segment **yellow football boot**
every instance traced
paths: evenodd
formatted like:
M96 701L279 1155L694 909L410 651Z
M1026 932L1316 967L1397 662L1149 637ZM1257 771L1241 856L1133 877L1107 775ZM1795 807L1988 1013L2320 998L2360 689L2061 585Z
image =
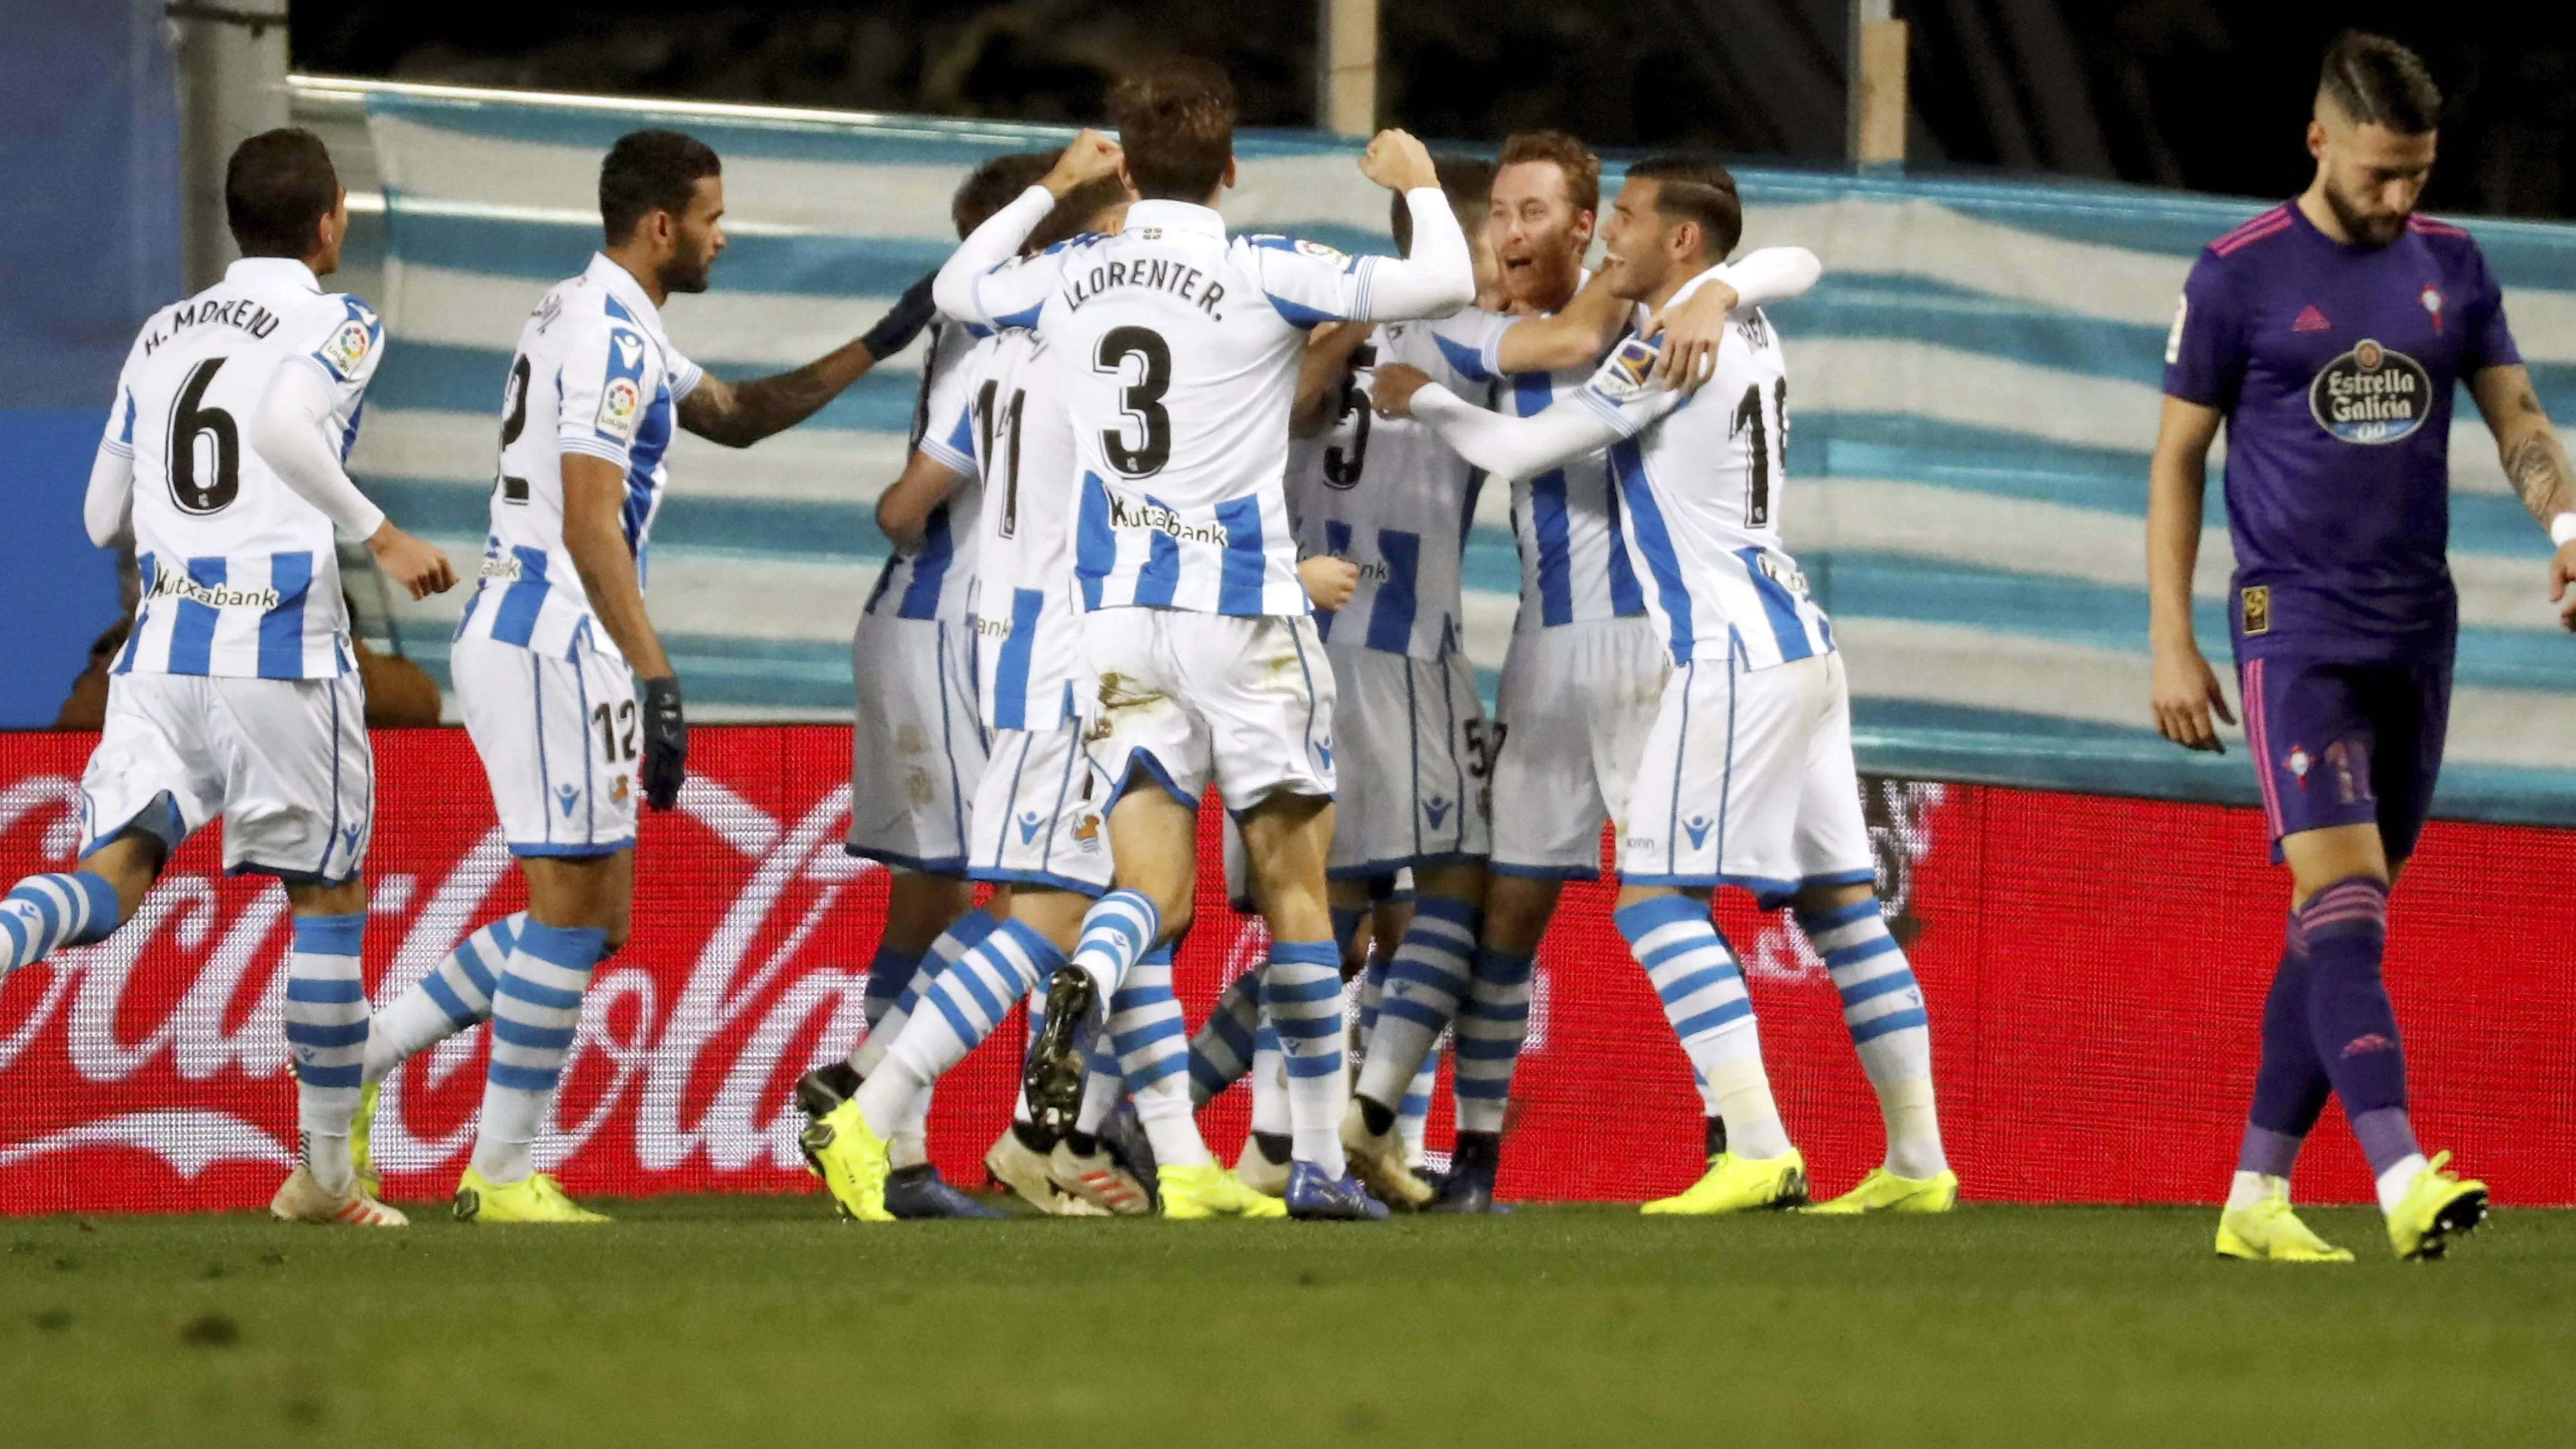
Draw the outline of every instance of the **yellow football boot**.
M373 1119L377 1112L381 1084L365 1084L361 1088L357 1110L351 1125L350 1146L357 1182L368 1197L381 1197L381 1175L371 1161L371 1132Z
M2391 1245L2400 1259L2437 1261L2446 1254L2450 1238L2468 1233L2481 1224L2486 1216L2489 1193L2485 1183L2442 1171L2452 1155L2446 1151L2436 1154L2410 1185L2398 1208L2388 1215L2387 1228Z
M2353 1253L2320 1239L2295 1214L2284 1191L2277 1189L2252 1207L2223 1209L2214 1247L2219 1256L2252 1261L2297 1262L2352 1262Z
M1729 1152L1712 1157L1703 1177L1679 1195L1643 1203L1642 1212L1649 1215L1711 1215L1754 1210L1795 1208L1807 1201L1807 1182L1801 1154L1794 1149L1778 1157L1767 1159L1744 1158Z
M1203 1220L1213 1218L1278 1219L1287 1217L1285 1201L1255 1191L1214 1162L1194 1167L1164 1167L1157 1173L1162 1216L1176 1220Z
M1899 1176L1883 1167L1874 1168L1855 1188L1827 1202L1806 1206L1802 1212L1826 1215L1856 1215L1870 1213L1929 1214L1946 1213L1957 1204L1959 1183L1955 1172L1945 1170L1928 1179L1912 1179Z
M887 1143L869 1129L854 1098L846 1100L808 1126L798 1138L809 1165L823 1179L844 1219L869 1222L894 1221L885 1203L885 1185L889 1169Z
M453 1199L453 1215L461 1222L496 1224L543 1224L578 1225L608 1223L611 1218L585 1209L572 1202L548 1173L533 1173L521 1182L505 1185L492 1183L469 1165L462 1177Z

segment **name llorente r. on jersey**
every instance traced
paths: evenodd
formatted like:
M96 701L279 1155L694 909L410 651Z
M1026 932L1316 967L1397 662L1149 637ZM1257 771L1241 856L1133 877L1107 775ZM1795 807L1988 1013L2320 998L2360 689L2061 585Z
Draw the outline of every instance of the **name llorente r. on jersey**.
M142 593L131 635L114 672L287 679L336 677L352 670L332 521L272 473L249 442L272 378L281 366L310 366L329 380L341 456L355 443L365 389L383 353L383 330L375 314L354 296L324 292L304 263L280 257L235 261L217 285L153 314L137 338L121 373L105 447L134 459L133 525Z
M643 581L650 527L662 500L677 406L704 374L669 344L656 309L630 273L596 253L583 273L548 290L522 329L503 397L498 472L490 504L491 529L481 565L481 582L459 625L458 637L480 637L566 657L578 637L614 656L617 646L598 628L564 539L563 455L582 454L614 464L624 472L623 533Z
M1051 349L1027 329L1011 328L987 338L961 361L945 419L925 436L921 448L960 473L981 480L973 543L979 708L984 725L996 729L1048 731L1073 718L1075 693L1087 684L1081 632L1082 603L1072 584L1072 521L1077 463L1064 386Z
M1675 665L1690 663L1704 647L1739 650L1746 669L1759 669L1834 651L1831 625L1809 596L1803 573L1781 545L1778 487L1785 476L1787 382L1784 350L1759 307L1737 312L1718 353L1712 378L1688 398L1657 387L1650 378L1659 345L1631 336L1617 345L1580 397L1626 436L1607 449L1629 522L1629 545L1647 582L1646 599Z

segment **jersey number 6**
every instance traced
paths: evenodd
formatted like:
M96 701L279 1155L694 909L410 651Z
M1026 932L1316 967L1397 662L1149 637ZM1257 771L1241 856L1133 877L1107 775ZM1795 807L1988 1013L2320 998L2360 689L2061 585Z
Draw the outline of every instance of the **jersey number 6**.
M1103 450L1112 466L1125 477L1140 478L1159 473L1169 461L1171 446L1171 418L1161 403L1171 381L1171 359L1164 337L1151 329L1132 325L1113 328L1102 336L1095 352L1095 371L1127 378L1129 358L1142 359L1142 375L1128 381L1121 391L1120 406L1130 423L1143 432L1140 444L1128 445L1126 426L1102 431Z
M239 494L239 434L234 418L221 408L199 406L224 357L205 358L187 375L175 401L170 421L167 453L169 482L175 503L183 512L202 515L221 511Z

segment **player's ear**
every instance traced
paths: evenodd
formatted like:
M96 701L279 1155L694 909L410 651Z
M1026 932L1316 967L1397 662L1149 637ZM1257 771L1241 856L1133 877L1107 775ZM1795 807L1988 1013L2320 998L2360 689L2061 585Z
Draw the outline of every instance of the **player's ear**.
M2324 158L2328 143L2328 130L2322 119L2312 117L2307 126L2306 135L2307 148L2312 156L2320 160Z
M1237 166L1236 159L1230 154L1226 163L1222 178L1222 188L1227 189L1233 189L1237 184Z

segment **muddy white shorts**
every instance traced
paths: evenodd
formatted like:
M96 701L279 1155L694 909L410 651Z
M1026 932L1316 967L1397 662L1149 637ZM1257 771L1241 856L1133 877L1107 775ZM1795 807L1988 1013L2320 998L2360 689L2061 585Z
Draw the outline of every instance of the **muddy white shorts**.
M1334 790L1334 679L1311 616L1241 616L1120 606L1085 616L1085 643L1097 684L1082 700L1085 746L1113 793L1145 783L1158 784L1192 807L1214 783L1228 808L1238 814L1275 792L1330 796Z
M853 673L857 699L853 744L851 823L847 843L849 853L896 867L953 876L966 874L969 814L985 767L987 740L978 716L974 633L971 620L901 619L890 610L862 616L853 641Z
M1647 618L1635 617L1557 626L1513 635L1497 697L1492 797L1502 805L1494 821L1491 868L1496 874L1585 880L1598 876L1604 823L1624 825L1626 793L1658 708L1669 666L1667 651Z
M1377 879L1405 868L1483 859L1491 850L1487 747L1491 738L1468 661L1462 653L1431 661L1365 648L1327 647L1335 678L1336 818L1327 874L1338 879Z
M1102 802L1105 791L1080 746L1080 725L1070 719L1057 729L1043 731L997 730L992 733L991 753L971 807L969 877L978 881L1043 885L1095 897L1109 889L1113 876Z

